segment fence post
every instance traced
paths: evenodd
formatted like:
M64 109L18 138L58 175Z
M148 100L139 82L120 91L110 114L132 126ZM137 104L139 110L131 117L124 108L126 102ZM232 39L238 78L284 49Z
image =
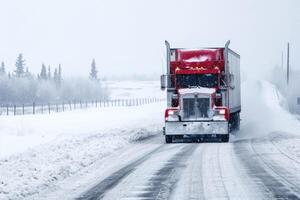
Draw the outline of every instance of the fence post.
M33 102L33 115L35 115L35 102Z
M25 114L24 109L24 104L22 104L22 114L24 115Z
M16 115L16 105L14 105L14 115Z
M58 112L58 103L56 103L56 112Z
M9 115L9 105L7 103L7 115Z
M62 102L62 110L64 113L64 102Z
M51 112L51 107L49 102L48 104L48 109L49 115Z

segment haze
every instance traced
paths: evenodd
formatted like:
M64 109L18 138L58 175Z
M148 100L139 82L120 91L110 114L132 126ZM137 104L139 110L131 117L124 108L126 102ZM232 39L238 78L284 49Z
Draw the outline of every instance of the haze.
M46 0L42 1L34 0L15 0L5 1L0 2L1 9L0 16L1 29L0 34L0 60L5 62L8 71L13 71L16 57L19 53L23 53L26 60L27 67L34 73L39 73L42 62L56 68L61 62L65 76L88 76L91 60L95 57L100 76L143 74L161 74L165 57L164 48L164 39L170 40L172 46L189 47L214 46L223 46L227 39L231 40L231 47L241 55L243 74L256 75L257 69L267 69L281 64L281 52L285 50L287 41L291 41L291 66L295 69L299 68L300 58L296 57L300 47L300 3L296 0L267 0L263 1L255 0L247 0L243 1L235 0L220 1L214 0L206 1L194 0L182 1L176 0L154 1L125 0L127 1L105 0L98 1L94 0L81 1L77 0Z

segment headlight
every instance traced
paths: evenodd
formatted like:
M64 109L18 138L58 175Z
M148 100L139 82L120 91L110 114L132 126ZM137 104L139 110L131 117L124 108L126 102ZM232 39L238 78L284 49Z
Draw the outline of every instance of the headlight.
M225 107L216 107L215 109L215 113L213 119L214 120L227 120L225 121L229 120L229 116L228 109Z
M225 115L226 114L226 110L224 109L220 109L219 112L220 115Z
M171 109L167 109L165 113L165 120L168 121L179 121L179 119L178 114L179 116L178 110Z
M168 113L169 117L170 115L174 115L175 111L174 113L174 110L169 110Z

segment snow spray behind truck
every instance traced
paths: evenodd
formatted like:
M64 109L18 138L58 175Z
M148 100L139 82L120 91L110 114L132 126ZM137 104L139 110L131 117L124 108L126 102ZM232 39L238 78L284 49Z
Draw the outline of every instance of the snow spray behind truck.
M241 102L240 75L240 56L229 48L230 40L226 43L225 47L188 49L186 48L171 48L169 43L165 40L167 55L167 70L166 74L161 76L161 89L167 91L167 108L165 111L165 123L164 132L166 143L172 143L173 139L186 137L195 137L202 140L206 138L217 138L224 142L229 142L229 134L231 130L239 129L240 123Z

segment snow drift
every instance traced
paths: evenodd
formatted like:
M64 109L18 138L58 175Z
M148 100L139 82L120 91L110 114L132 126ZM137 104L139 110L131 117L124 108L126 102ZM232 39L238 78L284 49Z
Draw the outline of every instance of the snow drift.
M2 158L0 158L0 199L31 199L41 191L48 189L55 188L56 183L76 174L82 169L110 155L116 150L122 148L131 143L153 135L161 133L161 129L163 125L163 114L164 102L135 107L121 107L102 108L46 115L8 116L1 117L0 124L0 150Z

